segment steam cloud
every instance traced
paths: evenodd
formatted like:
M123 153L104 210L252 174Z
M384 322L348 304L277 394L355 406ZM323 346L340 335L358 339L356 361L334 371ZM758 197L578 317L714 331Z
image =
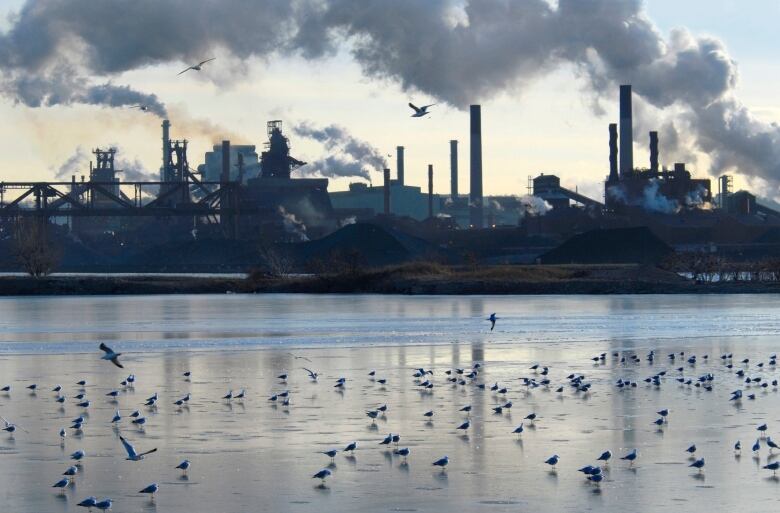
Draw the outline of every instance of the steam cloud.
M123 175L122 181L132 182L133 181L156 181L158 177L153 173L148 171L138 158L129 159L122 154L122 150L115 145L111 145L118 150L115 159L115 169ZM69 157L57 168L55 173L57 178L63 180L69 179L73 175L87 175L91 157L90 153L81 146L79 146L70 157Z
M0 35L0 92L32 107L82 102L114 106L137 102L153 105L159 115L164 107L154 97L110 82L95 86L87 76L113 77L125 71L170 62L194 62L218 49L239 60L294 54L314 60L347 48L369 78L396 80L405 90L420 91L460 108L503 92L521 90L525 84L565 64L575 66L594 94L594 107L605 98L613 98L617 83L631 83L644 102L661 110L672 106L681 116L660 126L662 151L681 155L696 149L711 156L711 173L734 171L780 183L780 127L759 121L736 99L737 66L718 39L695 36L681 28L664 37L643 11L643 0L425 0L199 0L197 9L191 8L191 0L27 0L6 33Z
M370 179L369 170L381 172L386 165L385 159L377 149L368 143L360 140L351 135L345 128L337 125L331 125L321 128L312 126L310 123L304 122L293 127L293 131L296 135L314 140L322 143L326 150L337 153L318 160L309 164L301 171L306 174L315 174L328 177L359 177Z

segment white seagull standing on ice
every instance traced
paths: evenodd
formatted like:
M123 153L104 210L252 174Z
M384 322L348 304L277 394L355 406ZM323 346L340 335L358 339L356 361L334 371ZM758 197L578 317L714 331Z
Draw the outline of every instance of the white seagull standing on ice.
M202 61L195 65L189 67L179 73L178 75L180 75L186 72L191 70L196 71L200 71L202 70L202 66L207 63L216 59L217 58L212 58Z
M410 117L422 117L430 113L428 110L428 108L433 106L437 104L435 104L425 105L421 107L418 107L411 103L407 104L415 111L413 115Z
M106 353L100 359L111 361L115 365L120 368L124 368L122 364L119 362L118 357L121 356L121 353L116 353L104 343L101 343L99 348Z

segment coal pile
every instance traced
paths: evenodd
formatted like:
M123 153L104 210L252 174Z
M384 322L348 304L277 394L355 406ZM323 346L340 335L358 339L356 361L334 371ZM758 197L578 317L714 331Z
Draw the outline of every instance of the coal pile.
M656 264L672 253L673 249L656 236L646 227L594 230L573 236L559 246L540 256L542 264L600 264L604 263L623 264L633 263L648 264Z
M325 264L334 259L342 258L346 255L357 255L360 259L362 264L374 267L378 266L393 265L420 259L440 259L445 256L440 249L424 240L416 237L369 223L359 223L346 226L324 238L295 245L294 250L299 261L304 262L317 260Z

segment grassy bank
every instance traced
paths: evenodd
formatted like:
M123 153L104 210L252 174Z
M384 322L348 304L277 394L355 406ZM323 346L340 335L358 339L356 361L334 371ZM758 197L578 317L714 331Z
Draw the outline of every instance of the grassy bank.
M460 267L426 263L414 263L406 265L319 275L282 277L253 272L248 278L144 276L51 277L36 279L25 277L0 277L0 295L76 295L243 293L371 293L394 294L632 294L657 293L780 293L780 283L762 282L697 283L653 266L629 265L577 265Z

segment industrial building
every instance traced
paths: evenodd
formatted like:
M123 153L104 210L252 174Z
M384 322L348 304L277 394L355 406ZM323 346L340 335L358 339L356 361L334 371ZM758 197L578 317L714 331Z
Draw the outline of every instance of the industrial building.
M749 191L734 191L730 176L719 177L717 195L713 195L710 179L693 177L684 163L661 164L658 132L650 131L647 140L650 157L646 167L635 165L631 85L620 86L620 115L617 123L609 123L605 141L604 198L591 198L565 186L556 174L543 173L529 178L527 193L483 196L482 133L482 108L478 105L469 106L468 191L459 191L459 140L442 141L449 144L449 164L427 165L427 184L409 184L406 180L406 148L396 147L395 170L384 168L382 184L351 183L347 191L329 191L327 178L297 178L294 171L307 164L295 158L280 120L268 121L262 152L254 145L233 145L228 140L212 147L196 170L189 165L187 139L171 139L171 122L163 120L160 180L143 182L121 181L122 171L114 166L115 149L94 149L95 164L90 164L89 174L63 182L0 182L0 225L30 216L59 223L96 253L113 248L114 253L195 240L240 241L251 255L256 244L287 244L322 238L353 222L367 222L413 236L456 254L475 253L490 262L533 262L537 256L573 236L590 230L643 226L677 251L718 251L736 257L771 251L769 230L780 230L780 213L757 200ZM436 172L446 172L451 180L448 193L434 192L433 181ZM224 244L215 241L215 256Z

